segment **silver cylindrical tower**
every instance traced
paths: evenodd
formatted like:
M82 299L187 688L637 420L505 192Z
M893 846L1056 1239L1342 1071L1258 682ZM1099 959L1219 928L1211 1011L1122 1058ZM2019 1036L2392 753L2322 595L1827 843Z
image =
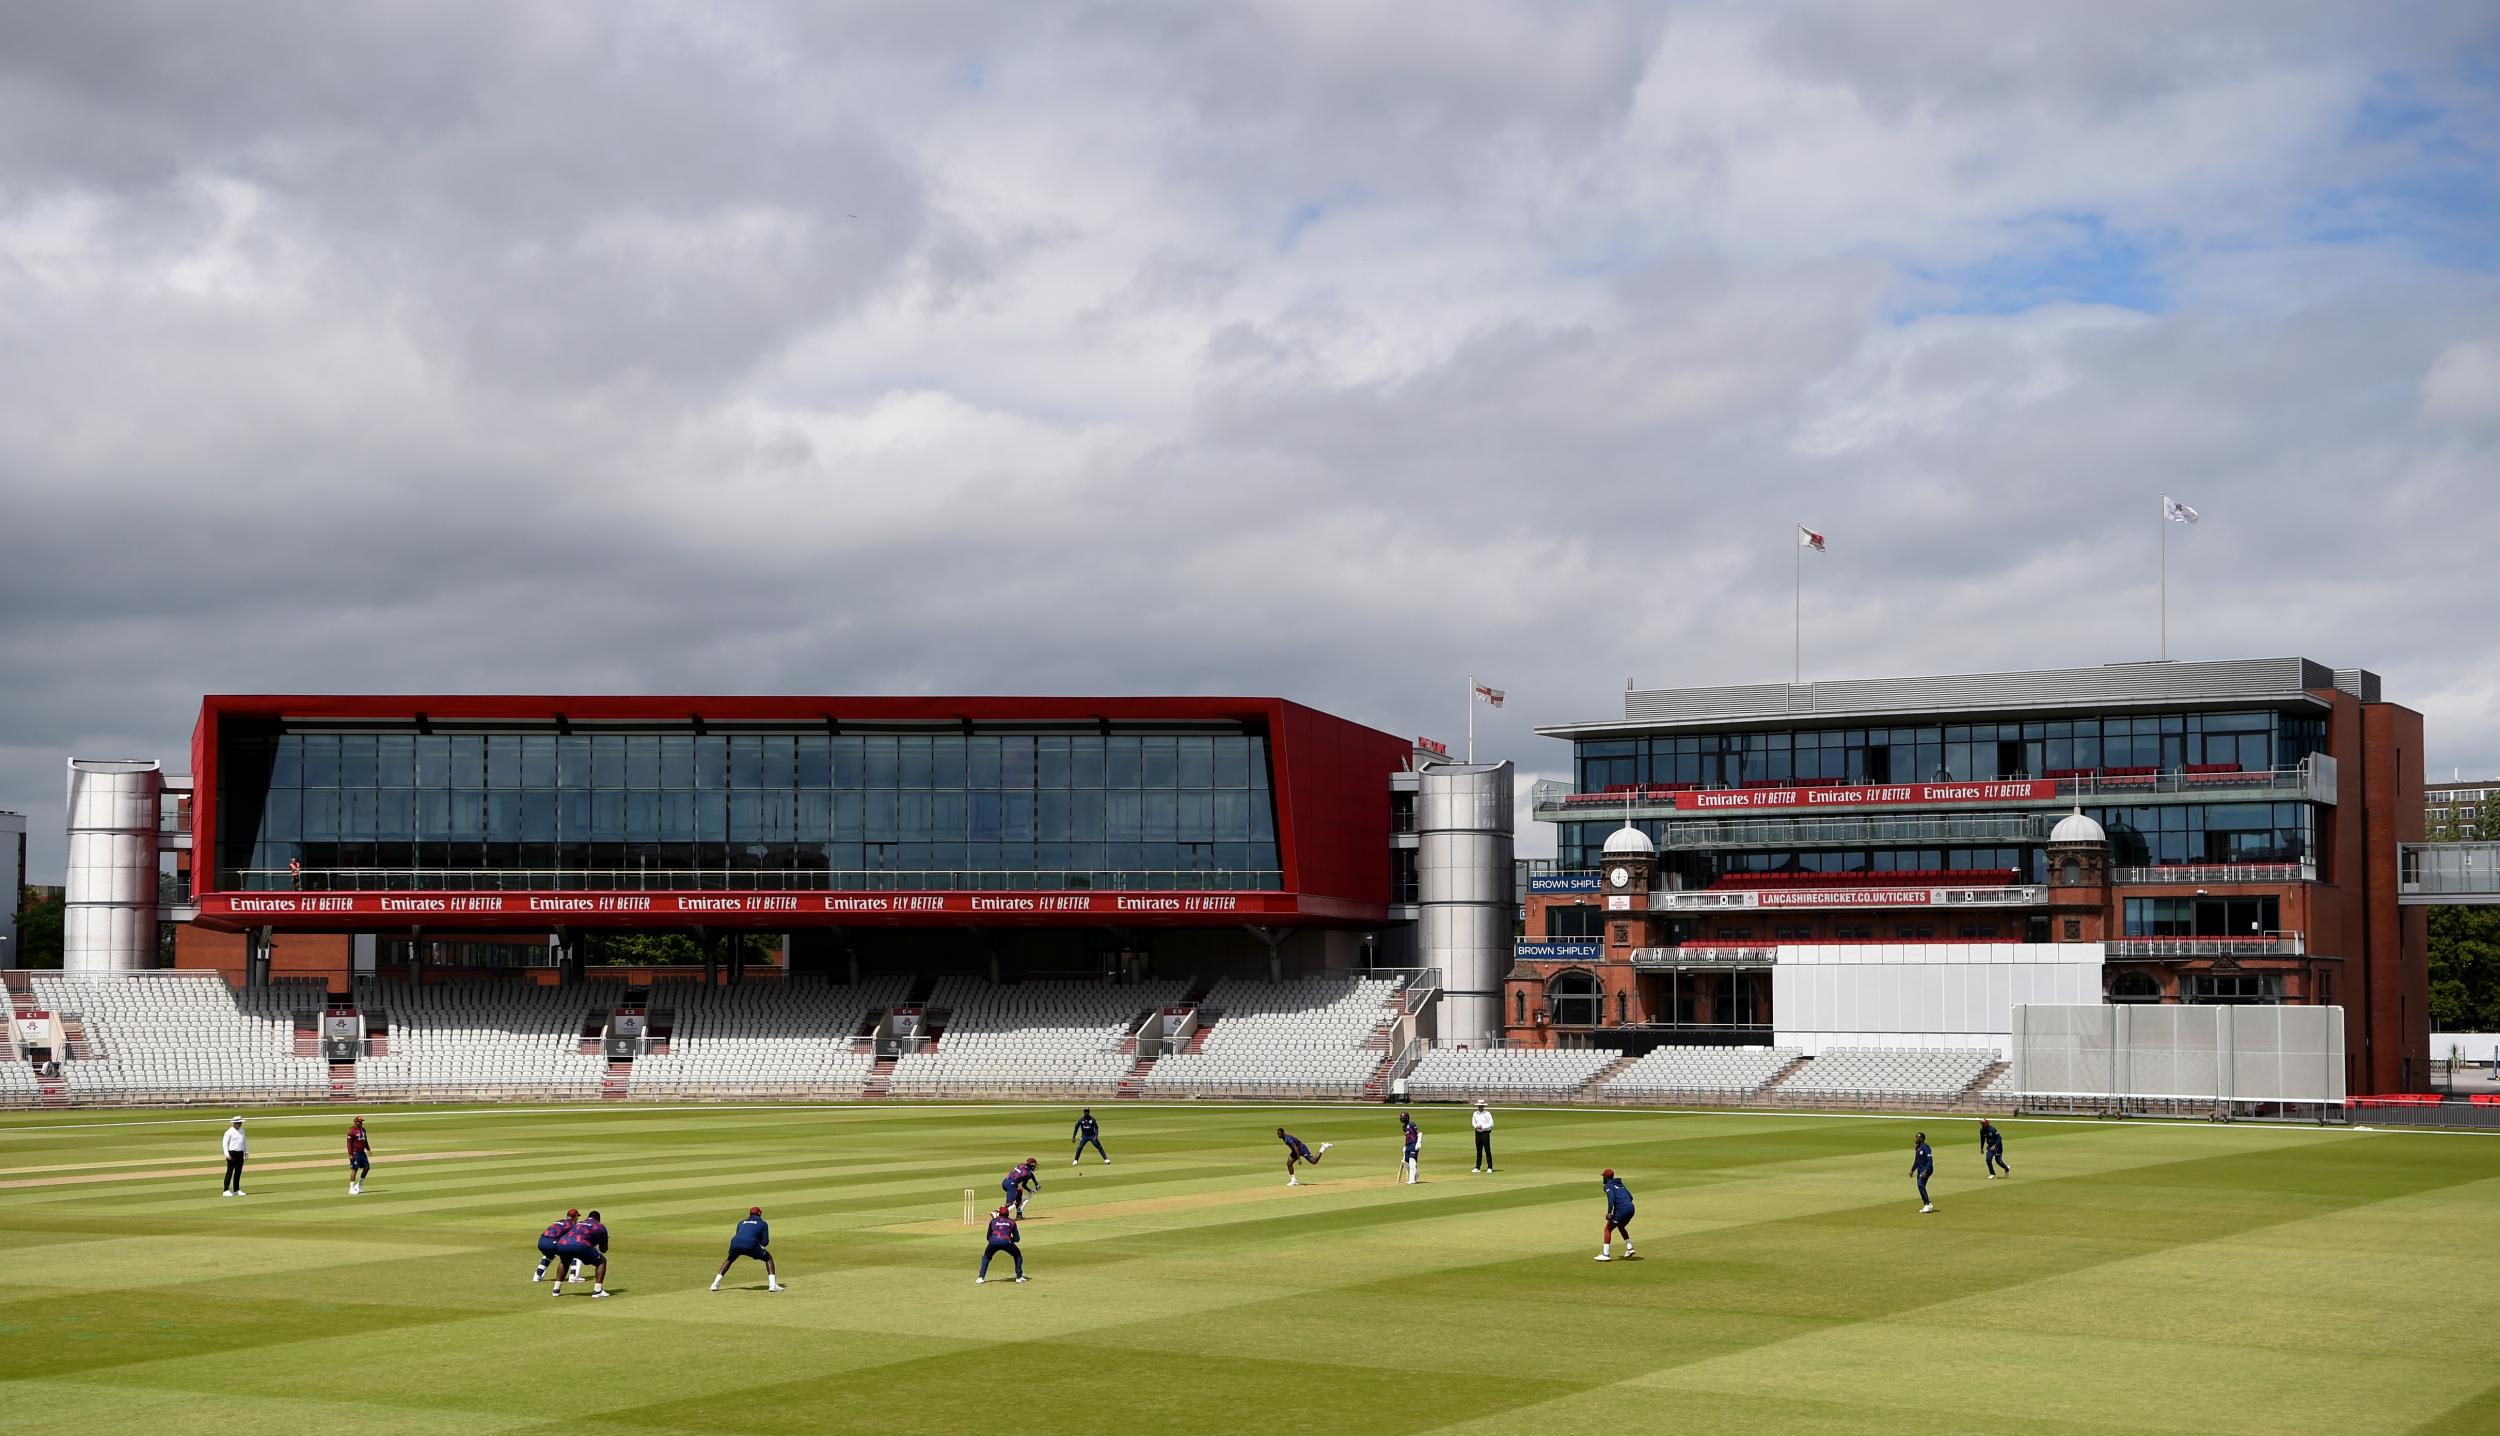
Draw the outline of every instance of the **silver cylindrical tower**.
M1513 766L1504 764L1437 764L1420 770L1417 805L1420 961L1441 968L1444 991L1438 1034L1444 1043L1482 1044L1499 1033L1501 982L1512 961L1516 898L1513 859Z
M161 770L154 761L69 760L67 849L63 965L66 972L106 973L156 966Z

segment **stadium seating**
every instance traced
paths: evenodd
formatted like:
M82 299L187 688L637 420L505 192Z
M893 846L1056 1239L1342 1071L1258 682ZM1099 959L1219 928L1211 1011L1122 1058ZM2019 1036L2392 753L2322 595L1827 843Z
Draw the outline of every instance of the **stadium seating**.
M1826 1049L1777 1089L1783 1095L1881 1103L1910 1102L1949 1102L1961 1096L2001 1058L1993 1049L1836 1047Z
M1546 1049L1498 1048L1426 1051L1405 1079L1407 1094L1418 1101L1444 1100L1463 1101L1483 1097L1526 1097L1561 1098L1575 1094L1625 1055L1611 1049Z
M1122 987L1096 982L1031 982L1005 987L961 977L940 979L925 1005L935 1016L942 1032L934 1051L904 1053L895 1064L888 1091L895 1096L938 1096L1017 1091L1107 1092L1133 1067L1136 1057L1125 1045L1149 1011L1176 1002L1186 994L1186 983L1160 980Z
M909 984L903 977L874 978L855 987L765 983L734 987L670 984L653 989L648 1006L655 1020L665 1015L672 1028L666 1051L646 1052L633 1061L628 1091L634 1097L781 1096L858 1095L874 1064L873 1052L852 1038L869 1018L901 1003Z
M1637 1100L1667 1098L1704 1098L1729 1099L1759 1095L1785 1070L1804 1055L1799 1049L1773 1047L1667 1046L1653 1049L1602 1085L1593 1095L1613 1100Z
M1276 984L1227 979L1214 985L1200 1009L1216 1017L1201 1050L1162 1057L1145 1077L1142 1089L1155 1095L1236 1095L1240 1096L1359 1095L1387 1058L1381 1042L1395 1015L1386 1005L1396 987L1389 979L1308 978Z
M599 1096L605 1058L579 1051L582 1024L594 1011L593 989L504 982L462 981L421 986L385 981L358 985L354 999L369 1015L378 1011L388 1018L388 1055L364 1057L358 1064L358 1089L385 1097L412 1098L436 1095L452 1098L498 1095L566 1098ZM617 993L607 988L604 999L612 1002Z
M320 1058L294 1055L295 1015L321 1010L323 985L291 981L237 991L213 973L155 972L107 975L37 974L31 981L35 1003L81 1025L89 1053L64 1062L63 1071L72 1100L324 1100L328 1090L328 1067Z

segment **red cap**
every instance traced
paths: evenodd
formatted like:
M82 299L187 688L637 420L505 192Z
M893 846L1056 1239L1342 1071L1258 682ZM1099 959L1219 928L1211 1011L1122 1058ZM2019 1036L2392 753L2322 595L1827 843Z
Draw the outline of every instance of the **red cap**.
M1615 1176L1613 1169L1605 1169L1601 1174L1602 1178L1610 1179Z
M575 1208L568 1208L566 1215L567 1218L579 1218L580 1214L579 1209Z
M760 1207L751 1206L748 1215L761 1217Z

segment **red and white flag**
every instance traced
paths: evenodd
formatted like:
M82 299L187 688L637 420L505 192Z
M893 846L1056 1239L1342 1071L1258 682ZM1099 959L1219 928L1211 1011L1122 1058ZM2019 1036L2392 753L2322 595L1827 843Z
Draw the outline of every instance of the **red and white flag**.
M1505 695L1503 691L1479 684L1474 686L1474 694L1496 709L1503 706Z
M1798 541L1801 547L1809 548L1819 552L1827 551L1825 536L1821 533L1809 529L1800 523L1798 527Z

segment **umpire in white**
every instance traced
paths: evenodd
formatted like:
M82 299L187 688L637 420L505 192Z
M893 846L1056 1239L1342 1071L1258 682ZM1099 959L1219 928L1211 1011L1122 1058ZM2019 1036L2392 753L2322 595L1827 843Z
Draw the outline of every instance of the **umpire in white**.
M1492 1135L1494 1119L1485 1100L1479 1099L1470 1119L1473 1131L1476 1165L1471 1167L1471 1171L1493 1172Z
M246 1196L241 1184L241 1177L248 1149L244 1126L244 1118L239 1115L233 1118L223 1137L225 1168L221 1196Z

